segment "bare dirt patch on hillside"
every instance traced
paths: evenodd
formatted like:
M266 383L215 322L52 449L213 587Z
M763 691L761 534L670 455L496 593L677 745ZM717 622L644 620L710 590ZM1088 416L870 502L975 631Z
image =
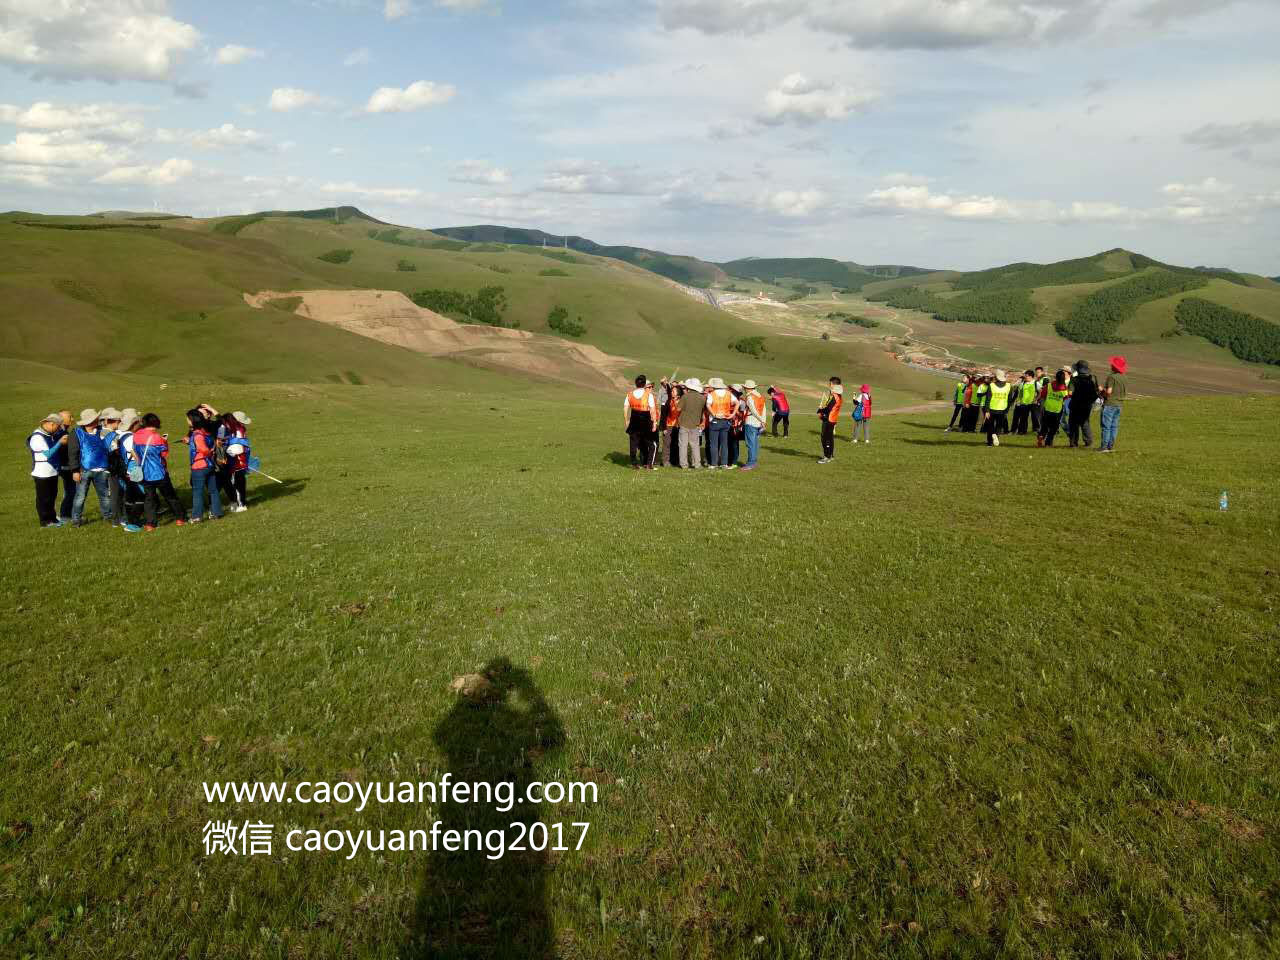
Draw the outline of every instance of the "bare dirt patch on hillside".
M285 301L300 316L341 328L355 334L436 357L446 357L481 366L515 371L524 374L600 389L625 388L626 380L620 373L627 359L608 355L594 347L525 331L460 323L417 305L399 291L359 290L314 290L303 291L244 293L245 303L259 309L274 305L272 301Z

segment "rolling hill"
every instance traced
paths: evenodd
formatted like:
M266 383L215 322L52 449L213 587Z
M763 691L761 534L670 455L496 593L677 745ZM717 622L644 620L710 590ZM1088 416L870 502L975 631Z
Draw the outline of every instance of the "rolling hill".
M593 385L575 372L587 348L621 361L614 374L681 372L777 380L802 390L841 369L862 369L907 404L932 397L934 380L897 363L873 342L824 342L816 336L768 337L768 359L758 359L732 349L731 343L762 332L753 324L692 297L657 274L611 257L493 241L467 242L408 227L390 227L350 207L232 217L145 222L25 215L0 220L0 356L79 370L128 373L229 383L320 382L351 384L422 384L445 377L440 364L496 365L518 375ZM500 288L502 324L519 334L453 350L446 361L406 347L440 340L434 327L401 340L372 332L381 324L419 321L397 309L309 318L303 294L314 291L381 291L413 298L419 306L466 302ZM548 320L558 306L587 328L577 339L557 335ZM276 291L264 309L249 305L244 296ZM446 309L449 325L475 319Z
M924 276L935 271L915 267L894 265L864 266L856 263L824 258L767 258L751 257L728 262L720 265L728 276L770 284L784 284L789 281L825 283L844 290L857 291L866 285L880 280Z
M727 278L718 265L687 256L675 255L633 246L606 246L579 236L556 236L540 230L491 225L434 228L431 232L444 237L476 244L508 244L571 251L620 260L637 266L689 286L707 288Z

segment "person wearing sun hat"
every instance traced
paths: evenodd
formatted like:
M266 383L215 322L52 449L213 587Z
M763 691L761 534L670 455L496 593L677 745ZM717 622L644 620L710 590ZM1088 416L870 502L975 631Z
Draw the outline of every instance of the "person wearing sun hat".
M747 451L747 462L741 469L748 470L757 469L761 434L765 428L768 402L763 395L759 393L757 383L751 378L743 383L744 393L742 399L742 408L745 419L743 425L745 443Z
M68 458L76 485L76 493L72 508L72 524L78 527L84 525L83 513L89 487L93 487L96 493L102 518L110 524L113 518L108 479L108 450L102 438L101 412L93 408L82 409L68 443Z
M706 415L706 400L703 391L703 386L698 378L692 377L683 382L684 392L677 400L679 415L677 424L678 436L678 447L677 466L689 469L698 469L701 465L701 455L702 433Z
M1127 359L1123 356L1117 355L1109 358L1111 373L1107 378L1101 391L1104 401L1100 416L1101 422L1101 435L1100 452L1108 453L1113 451L1118 428L1118 423L1127 392Z
M27 443L32 459L31 475L35 485L35 503L37 515L41 527L60 527L66 522L59 518L56 508L56 502L59 483L59 466L67 440L65 434L60 435L61 417L55 412L45 416L29 437Z
M217 443L224 456L218 470L217 480L219 489L226 496L230 512L235 513L245 512L247 508L247 487L248 457L251 449L246 427L253 422L243 410L221 415L217 436Z
M109 445L109 467L111 478L112 510L116 525L128 533L140 533L144 495L141 487L129 480L128 470L133 450L132 438L135 431L141 424L141 417L136 408L127 407L119 413L119 424Z
M708 468L713 470L718 468L728 468L732 465L728 461L729 444L729 434L733 425L733 419L737 406L737 399L721 378L713 377L708 380L709 392L706 399L709 421Z

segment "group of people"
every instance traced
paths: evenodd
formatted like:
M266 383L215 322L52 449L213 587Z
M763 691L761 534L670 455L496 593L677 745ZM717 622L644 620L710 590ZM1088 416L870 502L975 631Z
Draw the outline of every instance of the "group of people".
M192 498L190 515L177 495L170 476L168 435L161 433L162 423L157 413L140 414L135 408L85 408L76 419L68 410L47 414L28 438L37 516L41 527L82 526L89 489L94 489L103 520L129 533L155 530L160 502L166 506L178 527L204 520L207 500L211 519L222 518L224 495L231 513L247 510L247 473L250 468L251 447L246 428L253 422L243 411L222 414L203 402L186 412L187 434L179 440L188 447ZM60 506L57 502L59 485L64 492Z
M720 377L710 377L705 387L696 376L682 381L664 377L655 386L642 374L623 398L624 427L629 439L631 464L636 470L662 467L753 470L758 467L761 436L768 424L773 436L789 436L791 407L784 390L770 385L762 394L754 379L729 385ZM818 463L830 463L834 458L834 433L844 404L841 377L830 377L819 407L822 453ZM868 385L863 385L853 406L854 442L870 442L871 394Z
M956 429L964 433L984 432L989 446L1000 446L1000 436L1008 434L1028 435L1029 429L1035 431L1037 447L1052 447L1059 431L1065 433L1070 447L1090 448L1093 444L1092 414L1095 406L1100 406L1101 439L1098 451L1110 454L1114 449L1120 417L1127 394L1127 362L1124 356L1113 356L1109 359L1110 373L1101 386L1086 360L1058 369L1051 379L1042 367L1025 370L1017 381L1009 381L1004 370L996 370L993 376L968 372L956 383L952 416L944 432Z

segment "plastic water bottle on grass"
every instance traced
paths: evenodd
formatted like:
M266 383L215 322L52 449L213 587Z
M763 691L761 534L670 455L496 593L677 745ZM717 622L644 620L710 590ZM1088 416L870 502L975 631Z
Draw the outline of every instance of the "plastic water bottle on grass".
M1223 490L1220 495L1219 505L1220 511L1227 511L1229 504L1228 495L1227 491Z

